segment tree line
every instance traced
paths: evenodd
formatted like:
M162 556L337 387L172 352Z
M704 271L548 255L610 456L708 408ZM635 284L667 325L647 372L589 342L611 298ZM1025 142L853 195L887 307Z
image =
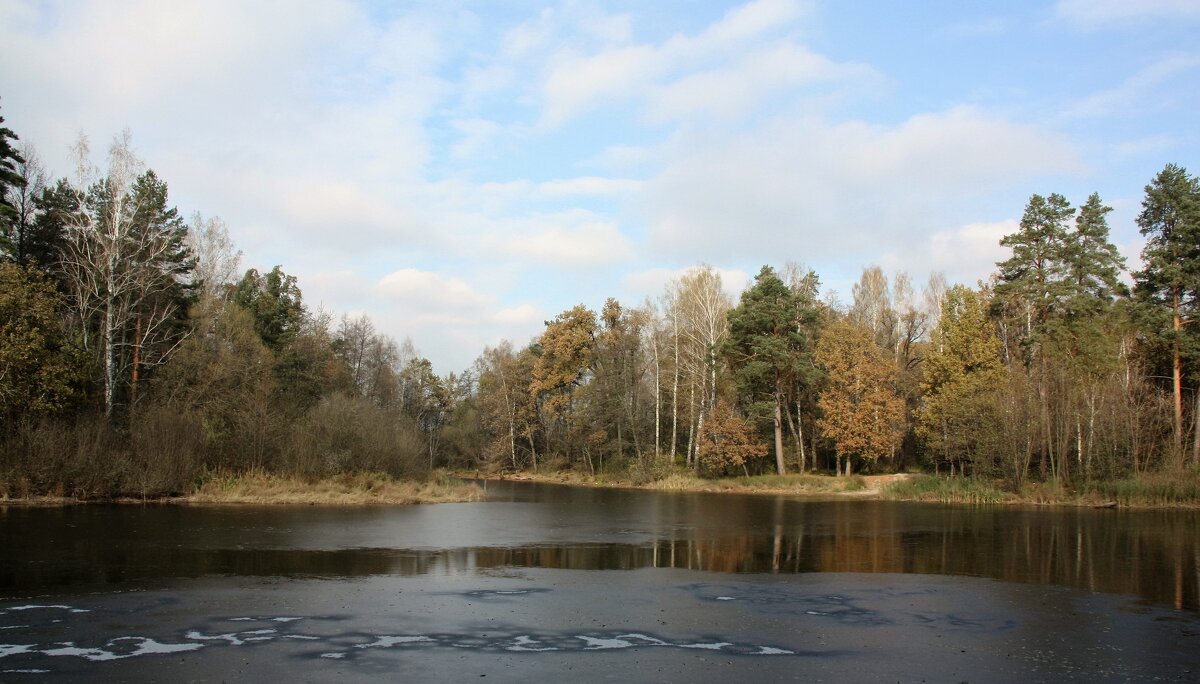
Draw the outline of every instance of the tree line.
M282 269L241 271L240 256L222 220L196 214L186 221L169 201L167 184L137 158L127 132L113 140L103 169L94 166L86 137L73 147L74 175L51 181L35 155L0 119L0 478L7 493L156 494L187 491L207 473L258 469L313 476L368 469L415 477L433 468L556 469L625 473L645 481L684 467L702 476L821 471L842 474L910 469L1003 479L1017 487L1029 480L1073 483L1185 468L1200 463L1200 347L1195 326L1200 286L1200 183L1179 166L1168 165L1148 183L1137 223L1146 239L1142 270L1130 273L1109 237L1108 208L1094 193L1077 208L1059 194L1031 196L1017 231L1001 240L1012 252L987 282L951 285L935 273L918 293L908 275L865 267L847 306L821 293L818 273L801 265L765 266L735 301L712 266L692 267L656 296L631 306L610 298L597 311L581 304L558 314L527 344L505 341L488 348L463 372L439 377L411 344L378 332L368 316L340 316L305 305L298 281Z
M188 493L208 474L257 470L316 477L352 471L384 472L396 476L419 477L452 448L453 430L442 425L449 406L465 394L465 380L452 374L440 379L410 343L378 333L369 317L340 316L307 306L296 278L277 266L266 272L240 269L241 256L221 219L196 214L186 221L169 200L167 183L137 158L128 131L114 138L101 169L94 165L87 138L81 136L72 149L74 174L52 181L31 146L22 144L0 117L0 496L56 493L83 497Z
M649 478L666 467L687 467L702 475L822 471L842 474L913 469L1003 480L1016 488L1031 480L1068 485L1192 468L1200 465L1200 338L1195 328L1200 298L1200 181L1171 163L1148 183L1137 223L1146 241L1142 269L1130 273L1109 235L1108 208L1095 193L1076 208L1061 194L1032 195L1017 230L1000 241L1012 251L985 283L951 285L935 273L918 296L905 272L888 277L878 266L865 268L847 307L819 296L819 274L797 264L763 268L736 302L726 293L717 270L705 264L688 270L655 299L631 308L609 298L597 313L581 305L557 315L529 345L519 348L507 342L486 350L471 369L483 461L515 469L566 466L592 471L619 467Z

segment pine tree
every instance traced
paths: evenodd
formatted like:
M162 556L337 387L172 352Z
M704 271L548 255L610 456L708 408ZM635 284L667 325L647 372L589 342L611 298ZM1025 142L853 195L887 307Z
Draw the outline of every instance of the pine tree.
M1137 222L1147 242L1141 254L1145 269L1135 274L1135 290L1153 335L1160 336L1169 348L1174 405L1174 441L1177 452L1182 451L1183 434L1182 387L1185 361L1194 358L1198 350L1197 336L1189 326L1200 319L1200 182L1177 165L1169 164L1145 188L1145 198ZM1193 453L1193 459L1200 459L1200 453Z
M12 143L20 138L10 129L3 126L4 118L0 115L0 236L7 238L10 226L16 215L16 210L10 196L13 189L21 187L25 182L19 173L17 167L25 161L18 151L13 147Z
M794 381L811 363L807 357L811 344L799 319L802 314L799 297L782 281L771 267L765 265L756 277L754 285L742 294L740 304L729 312L729 337L725 347L740 394L746 398L751 413L760 416L772 415L777 473L783 475L786 471L783 449L783 425L788 393Z

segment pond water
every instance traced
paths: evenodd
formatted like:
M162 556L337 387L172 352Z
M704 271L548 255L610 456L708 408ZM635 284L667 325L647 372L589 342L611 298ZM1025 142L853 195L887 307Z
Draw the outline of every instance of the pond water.
M400 507L99 505L56 508L0 507L0 679L186 679L199 681L288 676L302 680L378 680L400 673L446 679L485 676L513 681L568 672L585 680L717 681L743 675L814 680L928 679L962 681L1200 680L1200 516L1197 512L945 506L857 500L815 501L783 497L643 492L490 481L484 502Z

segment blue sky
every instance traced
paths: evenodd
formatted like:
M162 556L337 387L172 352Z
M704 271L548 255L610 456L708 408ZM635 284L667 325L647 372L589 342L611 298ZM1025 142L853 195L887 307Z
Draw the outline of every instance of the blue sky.
M0 114L56 175L68 173L67 147L84 130L98 152L126 126L141 157L167 181L180 211L222 217L251 267L280 265L298 277L308 304L372 317L381 331L411 339L440 373L465 369L484 347L506 337L523 344L557 313L580 302L597 309L609 295L632 305L658 297L669 280L700 261L719 268L735 294L762 264L806 263L845 301L863 266L906 271L918 285L935 269L962 283L988 277L1030 194L1060 192L1079 205L1094 190L1110 205L1113 237L1135 267L1141 243L1134 221L1145 183L1169 161L1200 172L1200 0L981 2L475 2L399 3L133 0L89 3L0 0Z

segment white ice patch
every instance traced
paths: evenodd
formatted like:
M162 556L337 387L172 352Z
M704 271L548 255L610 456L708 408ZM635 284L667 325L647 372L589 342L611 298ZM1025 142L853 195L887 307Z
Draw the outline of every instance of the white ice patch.
M102 648L82 648L75 646L73 642L63 642L60 647L40 650L42 654L49 656L69 656L80 657L92 661L106 661L123 659L146 655L154 655L192 651L203 648L203 644L164 644L145 637L119 637L109 641L105 646L110 648L117 644L127 641L133 641L137 642L133 650L126 652L117 652L106 650Z
M321 658L336 659L341 659L345 658L346 653L334 652L329 653L325 653L320 655Z
M544 646L530 637L522 635L516 637L513 644L505 648L505 650L517 652L542 652L559 650L558 648Z
M715 642L711 643L680 644L676 645L681 648L708 650L720 650L725 647L732 646L734 645L729 642Z
M576 638L584 641L586 645L583 650L596 650L619 649L630 648L635 645L631 642L621 638L604 638L581 635Z
M11 611L17 611L40 610L44 609L53 610L64 610L73 613L83 613L92 612L89 610L76 608L66 605L55 604L51 605L29 604L31 605L13 606L0 610L0 614L4 614Z
M285 639L302 640L320 640L320 638L315 636L305 635L284 635L279 638Z
M0 644L0 658L31 652L35 645L23 644L25 645L10 645Z
M5 670L0 670L0 674L42 674L49 673L49 670L37 669L7 669Z
M435 641L427 636L379 636L376 642L356 645L355 648L363 649L368 648L388 648L393 646L413 643L430 642Z
M0 630L2 630L28 628L31 626L29 625L12 625L8 626L0 626Z
M736 600L736 598L735 597L725 596L718 596L715 600L722 601L729 601Z
M269 641L275 638L276 630L272 629L263 629L240 632L210 635L202 633L196 630L191 630L186 634L186 638L198 641L225 641L231 645L238 646L251 642Z

